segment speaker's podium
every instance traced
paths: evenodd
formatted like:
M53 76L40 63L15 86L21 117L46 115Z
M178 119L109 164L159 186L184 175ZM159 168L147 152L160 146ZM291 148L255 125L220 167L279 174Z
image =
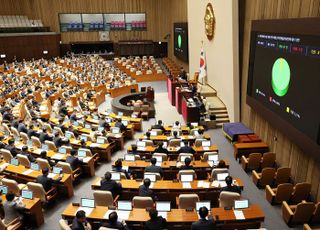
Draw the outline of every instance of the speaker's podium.
M186 123L189 122L199 122L200 116L200 109L195 102L192 97L191 97L186 96L182 97L181 104L182 115Z

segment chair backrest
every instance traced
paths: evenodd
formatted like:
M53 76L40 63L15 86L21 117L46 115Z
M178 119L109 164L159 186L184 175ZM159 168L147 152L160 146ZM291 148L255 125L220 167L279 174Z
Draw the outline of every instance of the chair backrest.
M149 146L153 146L153 141L151 140L145 140L143 141L147 144L144 145Z
M291 173L291 168L285 167L280 167L282 168L278 168L276 174L275 179L275 183L277 184L288 183L290 179Z
M11 132L7 124L6 123L2 123L2 128L3 126L4 131L7 131L10 135L11 133Z
M261 186L272 185L273 183L274 178L276 171L274 168L263 168L262 171L260 180L260 184Z
M208 161L209 157L209 156L214 155L220 155L216 152L204 152L204 153L203 157L204 161Z
M59 220L60 230L71 230L71 229L68 224L66 220L62 219Z
M57 167L61 167L63 172L64 173L73 175L73 171L69 163L65 162L63 162L59 161L56 165Z
M313 202L302 202L297 205L295 210L293 214L292 221L292 222L297 223L304 223L309 222L312 216L315 209L315 206Z
M27 143L29 139L28 135L26 133L22 132L20 132L20 135L22 139L22 141L24 144L28 144Z
M178 157L178 161L183 161L181 159L184 157L189 157L192 161L194 157L193 158L193 154L189 153L180 153Z
M178 179L181 180L181 175L193 175L194 180L195 179L197 178L197 174L196 174L195 170L191 170L193 169L189 170L180 170L178 173Z
M12 132L13 136L18 137L20 137L20 135L17 129L13 127L11 127L11 134Z
M169 146L174 147L179 147L181 142L181 139L171 139L169 142Z
M311 222L315 223L319 223L320 221L320 202L319 202L315 205L316 207L312 217Z
M17 154L17 157L20 164L28 168L29 166L30 168L30 162L27 156L21 154Z
M46 159L40 158L36 158L36 162L38 163L41 170L45 168L48 168L50 172L50 165Z
M211 177L213 180L217 180L217 174L222 173L229 173L229 172L228 168L216 168L214 169L213 169L211 173Z
M148 176L149 175L155 175L156 176L156 180L161 180L162 179L160 173L149 172L145 172L144 175Z
M134 196L133 199L133 208L152 208L154 204L152 198L150 197L144 197L138 196Z
M43 128L44 128L50 133L54 132L53 131L51 125L46 123L43 123Z
M152 129L151 131L157 132L156 133L157 135L161 135L162 134L162 130L160 129Z
M268 167L274 167L276 159L276 154L272 152L266 152L268 153L264 153L263 156L261 164L261 167L262 169Z
M274 199L275 203L282 203L284 201L288 201L290 198L292 194L293 189L293 185L290 183L282 183L284 184L279 184L277 187L275 197Z
M40 199L42 202L46 202L46 194L44 189L42 185L43 184L32 182L28 182L27 185L28 189L32 191L33 192L33 196Z
M205 139L196 139L195 142L195 146L198 147L202 146L202 142L204 141L208 141Z
M179 209L184 209L191 208L195 209L196 207L196 202L199 202L200 200L198 195L196 194L180 194L178 199L179 201Z
M2 184L8 187L8 192L11 192L15 194L16 195L20 195L20 190L18 184L15 180L4 178L2 180Z
M290 201L293 203L299 203L303 200L308 200L309 194L310 196L311 188L311 184L309 183L304 182L302 183L297 183L294 188L293 191L292 196Z
M45 144L48 145L48 149L56 152L57 150L57 148L54 142L52 141L47 140L46 139Z
M61 129L60 127L55 126L54 129L57 133L58 132L60 136L64 136L64 134Z
M93 192L93 196L96 204L98 206L112 206L113 204L113 197L111 192L109 191L99 191L97 190Z
M168 157L166 153L155 153L151 156L157 156L162 157L162 161L167 161Z
M34 136L31 137L31 138L33 146L38 147L36 148L40 148L41 147L41 143L39 138Z
M247 169L255 170L259 169L262 155L261 153L252 153L249 155Z
M234 206L234 202L235 200L239 200L241 196L240 195L239 193L233 192L223 191L220 193L219 200L219 207L229 207L229 208Z
M4 161L9 162L10 162L13 157L10 151L6 149L1 149L0 152L2 154Z
M79 148L79 150L84 151L86 152L86 156L89 157L93 156L92 155L92 153L90 149L84 148Z

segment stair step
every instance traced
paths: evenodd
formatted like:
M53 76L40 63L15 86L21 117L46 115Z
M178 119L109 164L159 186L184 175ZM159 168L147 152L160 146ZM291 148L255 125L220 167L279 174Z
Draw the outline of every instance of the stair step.
M209 110L210 112L210 114L228 114L227 111L228 110L220 110L212 111L214 110Z
M228 118L228 114L226 113L224 114L215 114L217 119L222 118Z

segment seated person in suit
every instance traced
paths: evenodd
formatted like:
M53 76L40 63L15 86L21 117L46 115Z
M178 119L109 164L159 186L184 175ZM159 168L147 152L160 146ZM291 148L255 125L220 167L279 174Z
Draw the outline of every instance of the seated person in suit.
M55 165L56 163L47 156L47 152L46 151L42 151L40 154L40 157L43 159L47 160L49 164L51 167Z
M123 172L126 176L127 179L130 179L130 172L122 168L122 161L123 160L119 159L118 160L117 159L113 168L113 171L118 172Z
M204 139L203 130L201 130L199 129L196 133L195 137L197 138L195 139Z
M170 152L165 148L163 148L163 142L160 142L158 145L158 146L155 150L154 152L157 153L164 153L168 154Z
M3 207L5 216L4 220L4 224L8 224L14 220L14 219L19 218L22 220L23 216L22 213L24 210L25 205L24 203L20 203L15 201L15 194L10 192L6 194L6 201L3 202Z
M137 149L137 145L136 144L132 144L131 147L132 151L131 149L130 154L137 155L139 155L139 153Z
M241 190L240 187L232 184L233 182L233 178L231 176L227 176L225 179L225 181L227 185L228 186L226 186L222 188L221 189L221 193L222 191L235 192L241 194Z
M27 146L23 146L22 149L21 154L28 157L29 161L31 162L35 162L35 158L28 152L28 147Z
M28 130L26 126L25 125L22 120L19 120L18 128L16 129L20 132L23 132L27 134Z
M169 140L174 139L182 139L177 135L179 134L178 131L174 131L173 130L172 135L169 139Z
M192 223L191 230L211 230L216 229L215 226L215 224L211 216L207 220L208 213L208 209L206 207L202 207L199 209L199 213L200 219L196 222Z
M149 188L151 184L151 180L148 178L147 178L143 180L143 184L139 186L139 196L147 197L151 197L153 200L154 202L157 199L156 196L153 191Z
M195 151L192 147L188 145L188 141L186 140L183 142L184 144L185 145L178 150L178 154L183 153L190 153L194 154L195 152Z
M152 129L159 129L163 131L161 132L165 132L165 128L163 127L162 120L158 120L157 124L152 126Z
M13 157L17 157L15 156L20 152L18 148L15 147L14 143L15 143L14 139L9 139L8 143L9 144L4 147L6 148L4 149L9 150Z
M81 210L79 210L78 212L77 210L76 216L73 220L72 225L72 230L91 230L92 228L89 222L87 222L86 217L85 211Z
M217 166L215 167L218 168L227 168L226 163L224 160L220 160Z
M3 120L12 121L13 119L13 115L10 108L8 106L7 108L6 106L5 111L3 114L2 120L3 118Z
M61 146L69 143L69 142L66 138L65 140L60 137L58 132L55 132L53 140L54 143L57 148L61 147Z
M53 137L47 133L47 132L46 128L43 128L42 131L39 136L39 139L41 143L45 143L46 140L51 141L53 140Z
M175 121L174 126L173 124L173 128L178 129L176 128L181 128L181 125L179 121Z
M49 171L49 169L47 168L43 168L42 171L42 175L38 176L36 180L36 183L38 183L42 184L43 187L46 192L47 192L52 188L54 184L60 182L62 178L61 174L56 180L52 180L54 179L48 177Z
M74 170L75 170L81 166L82 162L79 158L75 156L77 154L77 150L76 149L72 149L69 156L66 158L66 162L69 163L73 171Z
M70 116L70 121L71 123L75 122L81 118L78 118L75 112L73 112Z
M166 225L167 225L166 219L161 216L158 216L158 211L155 209L153 208L149 210L150 221L149 219L145 224L145 230L161 230L166 229Z
M118 216L116 212L114 211L109 214L109 218L107 219L109 219L108 223L104 223L103 226L104 227L106 227L112 229L125 230L129 230L128 226L126 225L125 221L119 222L118 220Z
M120 118L118 118L116 124L115 122L115 127L121 128L120 129L120 131L123 132L127 129L126 128L122 122L122 119Z
M185 165L181 166L180 170L193 170L194 169L192 165L190 165L192 161L191 158L187 157L184 161Z
M34 130L32 129L34 128L33 124L31 124L28 126L28 130L27 133L29 138L33 137L31 136L39 137L39 134Z
M151 134L148 130L145 135L144 140L151 140L150 138L151 136Z
M156 166L157 159L155 158L151 158L151 165L146 167L145 170L145 172L149 172L158 173L161 175L162 178L163 174L163 170L160 166Z
M112 176L110 172L106 172L103 179L100 182L101 190L110 191L112 194L114 198L122 192L122 185L111 179Z

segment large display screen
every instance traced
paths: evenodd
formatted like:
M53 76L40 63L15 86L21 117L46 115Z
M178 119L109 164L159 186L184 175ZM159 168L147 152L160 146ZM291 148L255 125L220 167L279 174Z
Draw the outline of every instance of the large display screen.
M186 62L188 62L189 57L188 50L188 24L186 23L174 23L174 55L180 59Z
M270 117L264 113L265 119L271 119L274 115L284 123L290 125L295 130L297 134L302 134L306 138L310 140L316 145L320 146L320 95L318 90L320 89L320 36L264 32L253 31L251 35L251 45L247 95L249 98L249 105L259 111L263 111L259 109L262 105L265 111L272 112ZM283 132L287 133L291 130L282 130ZM277 123L271 124L277 128Z

